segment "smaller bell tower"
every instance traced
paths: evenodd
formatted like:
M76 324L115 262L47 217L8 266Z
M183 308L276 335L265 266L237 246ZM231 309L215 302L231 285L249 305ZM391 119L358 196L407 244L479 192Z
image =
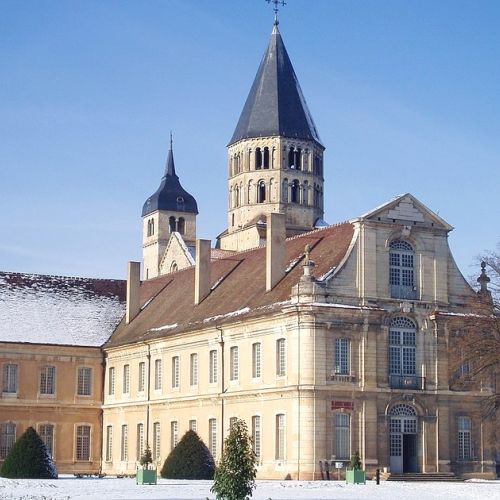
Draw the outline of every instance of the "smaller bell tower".
M194 197L186 191L181 185L175 170L172 135L170 135L170 146L164 175L156 192L147 199L143 206L142 212L143 224L143 279L151 279L157 277L160 273L160 264L172 232L178 233L187 246L194 246L196 239L196 217L198 213L197 203Z

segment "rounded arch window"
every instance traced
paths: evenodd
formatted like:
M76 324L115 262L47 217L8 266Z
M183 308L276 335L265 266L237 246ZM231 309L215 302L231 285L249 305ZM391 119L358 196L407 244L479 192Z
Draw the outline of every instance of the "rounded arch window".
M300 201L300 185L298 180L293 180L292 184L291 185L291 202L294 203L299 203Z
M391 416L404 416L413 417L417 416L415 409L411 406L407 404L396 404L391 408L390 413Z
M419 389L423 388L423 379L416 376L416 335L417 329L415 323L410 319L406 317L396 317L391 320L389 332L389 376L391 388L402 389Z
M169 219L169 232L171 233L176 231L176 221L174 216L170 216Z
M176 262L177 261L173 261L170 267L170 272L177 272L178 270L178 266Z
M257 189L257 201L258 203L262 203L266 201L266 187L265 182L262 180L258 182Z
M414 264L415 260L414 250L411 244L402 240L393 240L389 246L389 278L391 297L402 299L416 299L415 274Z
M182 217L180 217L177 222L177 230L180 234L184 234L185 230L185 219Z

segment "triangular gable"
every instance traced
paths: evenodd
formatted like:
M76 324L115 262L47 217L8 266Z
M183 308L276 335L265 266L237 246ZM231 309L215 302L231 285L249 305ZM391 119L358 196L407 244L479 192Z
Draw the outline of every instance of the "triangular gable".
M404 222L428 224L437 227L450 231L454 228L453 227L409 193L400 195L368 212L362 215L359 219L374 220L385 222Z
M166 274L172 272L172 264L176 264L176 270L180 270L191 266L195 264L194 258L189 248L184 241L181 235L177 232L173 232L170 236L168 243L160 264L160 275Z

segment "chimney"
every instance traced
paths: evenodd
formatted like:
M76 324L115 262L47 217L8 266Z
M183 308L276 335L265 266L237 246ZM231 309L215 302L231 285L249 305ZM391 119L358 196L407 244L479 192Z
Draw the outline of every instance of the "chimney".
M277 283L285 276L285 260L286 254L285 241L286 237L285 214L272 213L267 216L266 251L266 291L272 290Z
M195 306L199 304L210 294L211 274L210 270L211 262L211 240L204 240L196 239L196 252L195 275L195 285L194 300Z
M126 298L126 323L128 324L136 317L140 310L140 301L139 297L140 281L140 262L131 262L128 263L127 283Z

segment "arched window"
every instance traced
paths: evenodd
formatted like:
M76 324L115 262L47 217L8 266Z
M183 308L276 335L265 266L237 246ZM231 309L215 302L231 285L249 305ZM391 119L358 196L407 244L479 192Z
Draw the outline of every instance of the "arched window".
M293 147L290 147L288 155L288 167L292 169L296 168L295 167L295 152Z
M235 200L234 206L237 207L240 205L240 198L239 187L237 186L235 186L234 195L234 202Z
M303 192L303 203L304 205L308 205L309 203L309 189L308 182L306 181L304 181Z
M310 158L309 150L307 149L305 149L302 158L302 164L304 172L309 170L309 156Z
M297 170L301 170L302 168L302 150L303 149L299 148L295 151L295 167Z
M182 217L181 216L178 220L177 225L177 230L180 234L184 234L185 232L185 219Z
M288 180L286 177L283 181L282 186L282 199L284 203L287 203L289 198L288 193L289 187Z
M269 159L270 161L269 148L267 147L264 148L263 163L263 168L265 169L269 169Z
M233 213L231 217L231 223L232 221L231 225L234 226L235 220L235 214Z
M172 233L176 231L176 220L174 216L170 216L169 219L169 232Z
M148 237L151 236L151 220L148 220L147 223L147 235Z
M273 170L276 166L276 150L273 146L271 156L271 167Z
M390 243L389 262L389 281L391 289L391 297L403 299L416 299L416 289L414 281L414 251L411 245L405 241L395 240Z
M423 389L423 380L416 376L416 326L414 322L408 318L404 317L396 317L391 320L389 334L389 380L391 388L404 389Z
M299 203L300 201L300 185L298 180L293 180L291 186L291 202L294 203Z
M256 170L260 170L262 168L263 162L263 157L262 152L260 148L256 148L255 155L255 168Z
M258 203L262 203L266 201L266 188L265 183L262 179L258 184L257 195L257 201Z
M170 270L171 273L179 271L178 270L178 266L175 260L171 263Z

